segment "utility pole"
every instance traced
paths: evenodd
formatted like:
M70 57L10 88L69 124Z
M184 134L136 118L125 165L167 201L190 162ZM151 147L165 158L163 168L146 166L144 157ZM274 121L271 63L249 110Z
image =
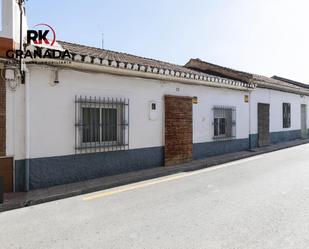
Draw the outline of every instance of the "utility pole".
M102 33L102 49L104 49L104 33Z

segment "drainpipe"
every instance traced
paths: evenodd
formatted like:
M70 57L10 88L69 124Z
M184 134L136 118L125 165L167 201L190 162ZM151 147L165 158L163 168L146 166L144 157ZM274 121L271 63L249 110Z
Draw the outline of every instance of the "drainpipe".
M251 133L251 91L249 91L249 150L253 149L252 148Z
M20 49L22 52L23 48L23 8L24 0L19 0L18 3L20 11L20 31L19 29L20 35L19 39L20 45ZM21 55L19 61L19 62L21 78L21 83L24 84L25 82L25 77L23 69L23 61Z
M26 68L25 75L25 191L28 192L30 188L29 185L30 179L30 173L29 175L30 169L30 133L30 106L30 77L29 72Z
M25 185L24 187L26 192L28 192L30 188L29 186L29 182L30 160L30 86L29 73L26 68L24 68L22 57L20 57L20 61L19 62L20 66L21 84L25 84ZM19 0L18 2L20 13L20 41L19 39L20 45L20 50L23 51L23 9L24 1L26 0Z

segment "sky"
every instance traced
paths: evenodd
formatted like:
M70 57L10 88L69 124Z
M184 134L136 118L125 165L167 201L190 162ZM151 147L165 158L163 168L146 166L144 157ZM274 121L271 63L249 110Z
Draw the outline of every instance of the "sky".
M29 28L39 23L47 23L55 29L57 34L57 39L97 47L102 47L102 33L104 33L104 48L108 49L161 60L177 64L183 65L191 58L199 58L205 61L248 72L269 76L277 75L309 84L309 66L307 62L309 55L309 34L308 30L309 18L309 0L177 0L45 0L27 0L26 5Z

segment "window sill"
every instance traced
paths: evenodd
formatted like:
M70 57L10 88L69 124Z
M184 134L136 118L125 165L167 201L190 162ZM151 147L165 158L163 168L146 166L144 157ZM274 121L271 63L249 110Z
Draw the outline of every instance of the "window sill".
M225 141L234 140L237 138L235 137L229 137L221 136L220 136L213 137L213 140L216 141Z
M79 153L88 153L105 152L115 151L128 150L129 148L129 144L96 144L98 145L92 144L94 145L82 145L75 148Z

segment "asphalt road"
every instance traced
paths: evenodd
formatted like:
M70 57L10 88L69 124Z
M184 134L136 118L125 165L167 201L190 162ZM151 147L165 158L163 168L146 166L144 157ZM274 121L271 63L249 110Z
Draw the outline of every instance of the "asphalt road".
M304 249L309 248L309 144L238 161L199 171L183 173L99 192L12 211L0 214L0 248L6 249L17 248L34 249L81 248L137 248L172 249L191 248L206 249L219 248L230 249L273 248Z

